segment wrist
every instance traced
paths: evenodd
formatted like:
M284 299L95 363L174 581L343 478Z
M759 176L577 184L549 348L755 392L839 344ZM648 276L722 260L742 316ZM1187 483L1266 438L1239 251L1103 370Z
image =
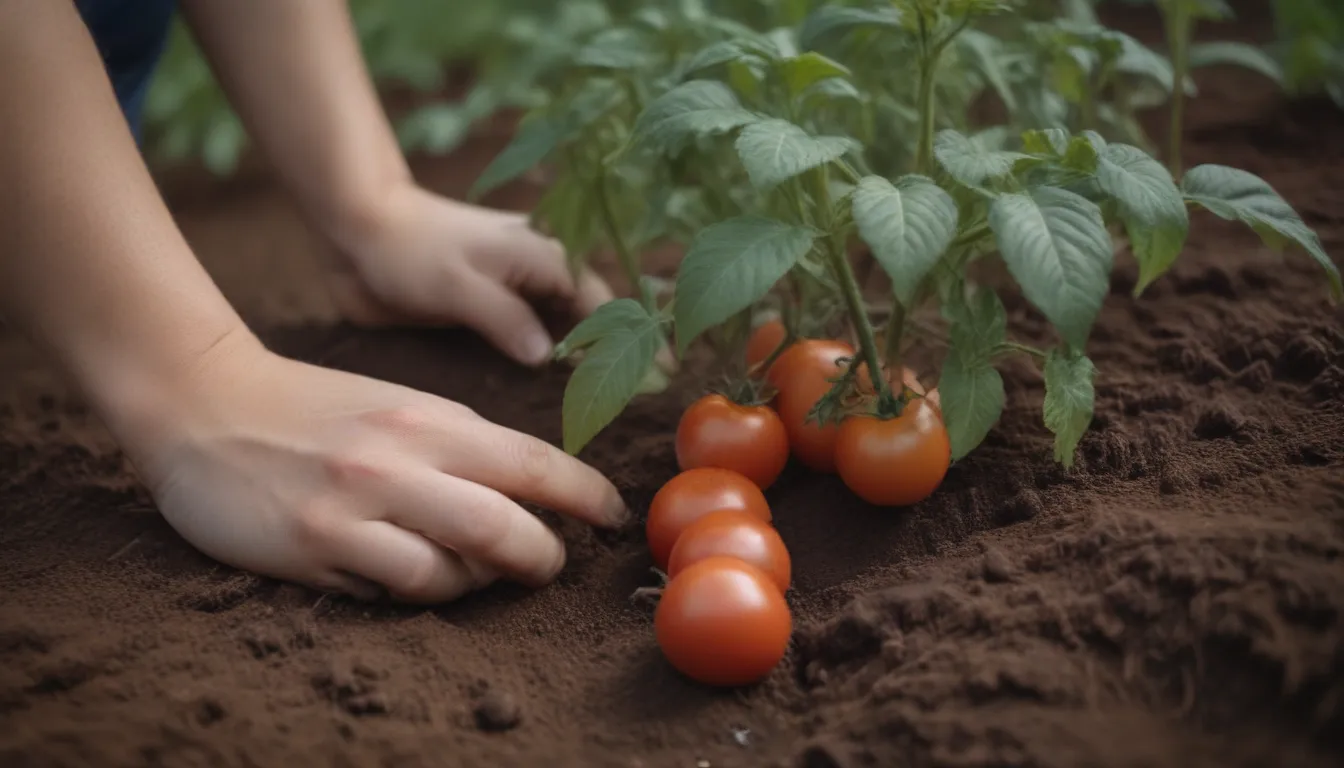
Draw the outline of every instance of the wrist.
M377 173L364 175L352 174L321 192L311 204L304 206L308 211L311 222L320 235L339 251L346 254L355 253L374 248L392 226L398 211L418 187L405 162L396 162Z
M229 372L242 370L269 354L258 338L239 320L231 322L222 317L219 322L193 328L172 343L153 347L139 354L120 355L100 366L100 373L81 382L95 408L133 462L144 472L150 473L163 449L181 438L212 400L208 394L211 390L233 386Z

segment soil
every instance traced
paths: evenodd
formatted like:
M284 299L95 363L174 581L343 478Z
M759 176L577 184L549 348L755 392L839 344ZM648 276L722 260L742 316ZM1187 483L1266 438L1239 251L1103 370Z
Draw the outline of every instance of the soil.
M435 610L355 603L237 572L200 557L161 520L110 439L78 398L12 333L0 331L0 764L7 766L792 766L1340 766L1344 758L1344 311L1328 305L1319 271L1300 255L1282 260L1237 227L1200 215L1187 255L1173 273L1133 300L1134 264L1123 258L1093 340L1099 411L1073 471L1056 468L1039 414L1042 379L1028 364L1005 367L1010 412L977 453L954 467L936 496L910 511L861 506L835 480L791 468L769 495L779 528L794 554L796 639L786 663L764 683L743 691L711 691L680 678L658 655L648 609L627 598L652 580L640 528L609 535L566 528L571 563L556 584L535 592L503 586ZM317 246L277 190L253 183L175 199L175 213L213 275L276 350L459 399L492 419L558 442L564 371L523 372L465 332L361 332L339 325L312 279ZM1261 173L1301 210L1331 251L1344 253L1344 175L1343 114L1323 102L1291 103L1245 72L1201 71L1189 123L1188 163L1219 161ZM666 394L640 401L583 454L616 481L638 512L676 468L671 439L679 408L698 391L690 375ZM426 185L460 194L500 144L485 138L462 156L417 163ZM1014 326L1030 336L1043 325L1013 290L1004 293ZM1217 32L1254 37L1269 28L1262 14ZM522 187L494 201L523 208L535 193ZM1130 25L1152 34L1149 18Z

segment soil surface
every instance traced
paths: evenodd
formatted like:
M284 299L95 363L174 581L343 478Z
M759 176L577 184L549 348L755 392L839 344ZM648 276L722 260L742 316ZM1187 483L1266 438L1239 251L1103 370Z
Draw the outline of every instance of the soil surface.
M796 641L786 663L762 685L729 693L704 689L675 675L656 650L649 611L627 597L650 579L641 529L606 535L566 529L571 562L557 584L536 592L504 586L435 610L353 603L237 572L200 557L165 524L96 419L12 332L0 339L0 766L799 766L1329 766L1344 760L1344 311L1328 305L1320 272L1303 257L1279 258L1237 227L1200 215L1188 253L1176 270L1135 301L1133 261L1122 259L1090 350L1098 366L1098 414L1073 472L1055 467L1039 413L1042 378L1027 364L1005 367L1010 412L977 453L954 468L934 498L910 511L876 510L857 503L836 480L791 469L769 494L779 528L794 554ZM218 282L278 351L459 399L493 420L558 442L564 372L525 373L465 333L360 332L339 325L313 280L316 243L277 191L254 183L176 198L177 217ZM1190 118L1187 161L1235 164L1265 176L1297 207L1337 255L1344 246L1344 115L1323 103L1289 103L1251 74L1205 70ZM671 438L680 407L698 392L692 375L664 395L640 401L584 453L615 480L638 513L676 468ZM500 143L487 137L471 153L417 165L427 185L460 194ZM1014 291L1004 293L1013 324L1029 336L1044 326ZM1253 16L1218 33L1263 34L1267 19ZM534 194L525 189L495 202L524 207Z

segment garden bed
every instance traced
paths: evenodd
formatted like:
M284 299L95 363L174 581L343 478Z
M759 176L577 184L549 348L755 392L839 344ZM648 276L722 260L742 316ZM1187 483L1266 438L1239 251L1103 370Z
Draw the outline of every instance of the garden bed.
M1040 423L1041 377L1031 366L1005 365L1008 410L983 446L952 468L938 493L912 510L880 510L860 504L837 479L790 468L767 495L794 562L795 645L784 665L761 685L737 692L712 691L679 677L658 654L648 609L628 597L651 580L641 527L609 535L565 527L570 563L556 584L534 593L504 586L435 610L364 605L241 574L197 556L158 516L99 426L23 344L0 329L0 701L0 765L84 765L895 766L1339 765L1344 749L1344 312L1327 304L1316 265L1273 255L1243 228L1202 215L1183 260L1139 299L1129 296L1138 270L1122 256L1088 350L1098 367L1096 417L1071 471L1051 462L1051 436ZM273 189L193 196L175 212L213 274L276 350L461 400L489 419L559 442L565 371L523 372L465 333L363 332L317 323L330 315L312 278L312 242ZM1297 208L1334 254L1344 249L1344 115L1325 103L1290 103L1245 72L1205 70L1188 120L1187 163L1219 162L1259 173ZM663 394L638 400L582 454L615 481L638 513L677 468L671 440L682 407L701 390L694 369ZM418 164L426 184L460 195L500 145L485 139L455 158ZM1003 298L1014 327L1046 329L1014 289ZM493 202L525 207L536 191L514 186Z

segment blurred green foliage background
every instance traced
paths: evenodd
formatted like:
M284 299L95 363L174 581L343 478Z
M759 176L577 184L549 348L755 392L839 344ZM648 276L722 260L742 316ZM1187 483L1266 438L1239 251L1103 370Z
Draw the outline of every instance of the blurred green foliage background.
M661 3L694 3L760 28L796 23L823 0L491 0L487 2L428 2L424 0L348 0L369 68L380 87L403 89L421 96L416 107L398 116L398 135L406 151L446 153L458 146L474 123L506 108L528 108L543 98L536 86L539 78L564 60L579 40L614 23L618 18L655 9ZM145 106L147 153L158 165L200 161L215 174L231 175L248 143L247 134L216 83L184 24L177 22ZM1344 0L1273 0L1277 37L1268 50L1282 64L1286 88L1296 95L1328 94L1344 107ZM1028 6L1075 16L1099 0L1029 0ZM449 94L447 76L453 64L469 65L475 77L469 90L461 94ZM861 0L830 0L832 4L865 5Z

